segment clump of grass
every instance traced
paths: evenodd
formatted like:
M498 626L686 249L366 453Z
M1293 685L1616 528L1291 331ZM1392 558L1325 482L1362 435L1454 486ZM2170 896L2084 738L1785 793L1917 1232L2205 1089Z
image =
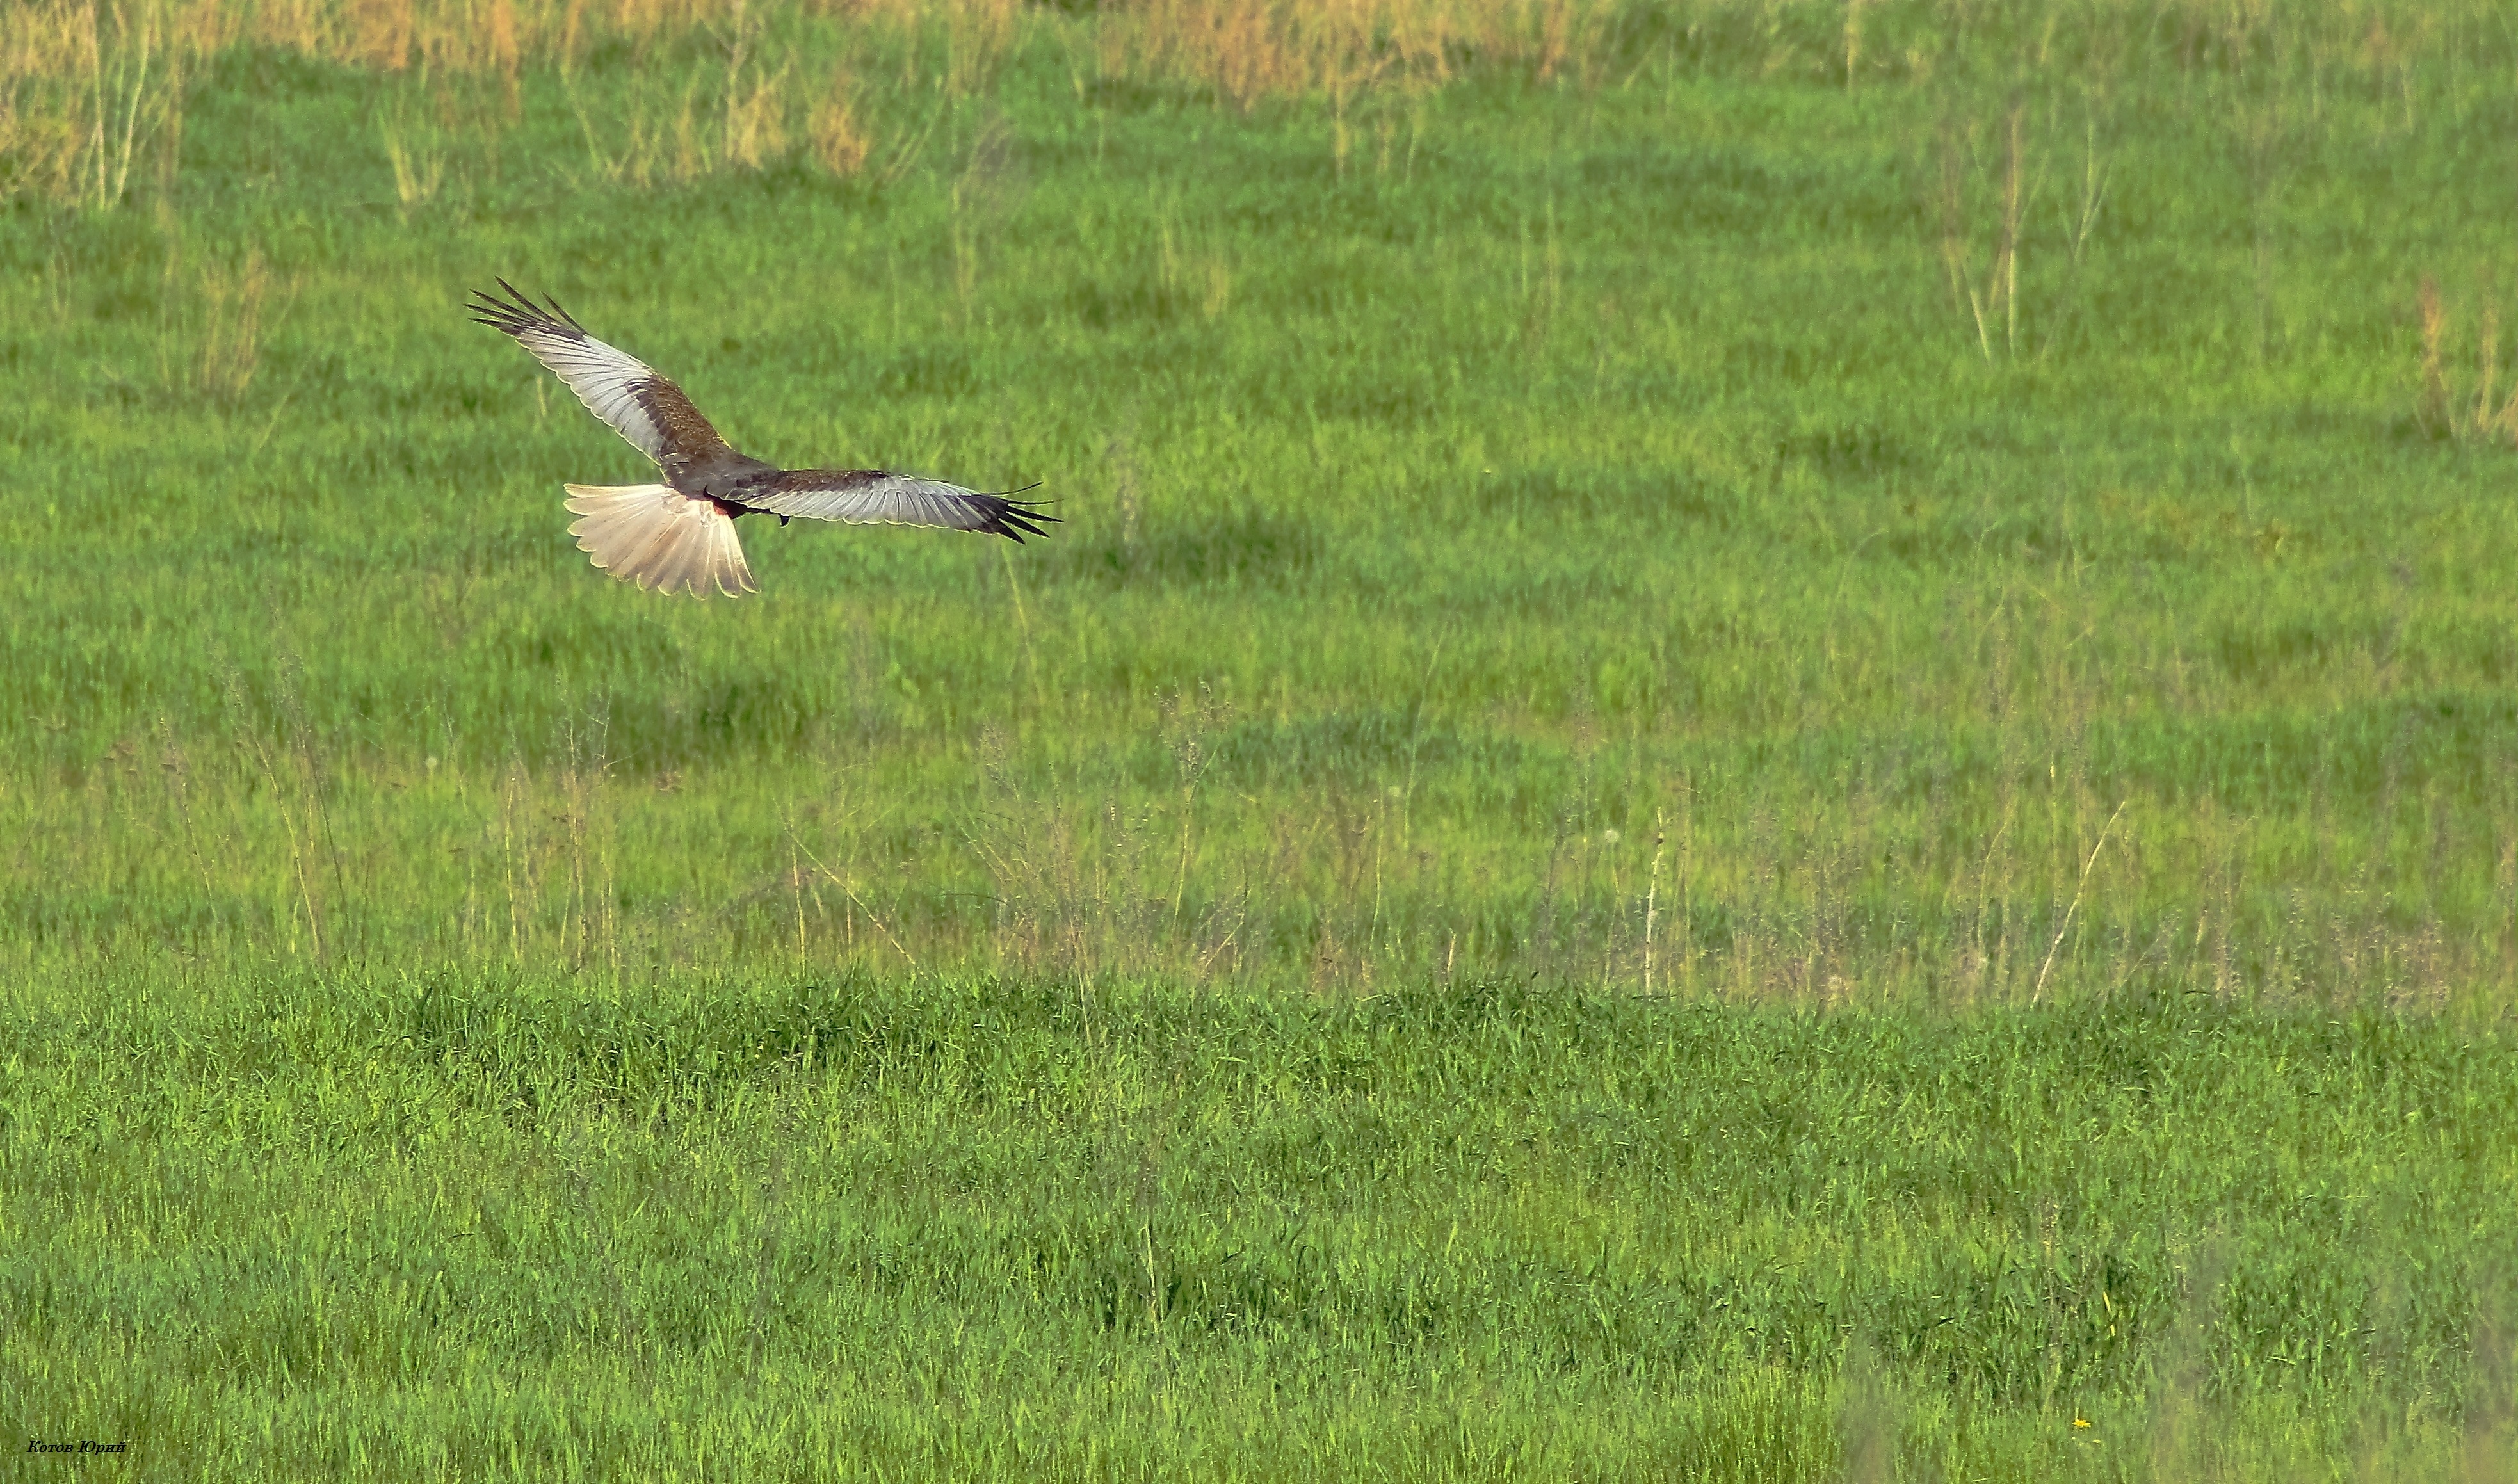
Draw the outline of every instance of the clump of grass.
M788 155L796 104L788 85L799 65L793 45L771 48L760 14L737 7L726 29L708 34L709 50L683 66L642 69L628 85L591 100L581 85L570 91L590 160L600 177L642 187L685 183L722 172L756 171ZM805 116L810 154L822 166L840 174L854 137L848 115L836 117L818 109Z
M164 317L158 353L160 379L170 390L230 408L242 399L259 374L272 322L285 317L294 293L294 284L280 284L279 302L272 305L274 279L260 248L248 248L240 261L232 266L213 261L187 272L179 250L169 254L160 286Z
M808 137L812 157L822 170L841 179L853 179L865 169L875 145L861 111L855 77L847 66L835 65L809 117Z
M103 209L123 202L149 151L157 151L159 177L170 179L181 141L186 78L206 38L195 17L168 0L139 0L108 7L91 0L49 0L12 5L0 42L0 198L25 193Z
M380 122L381 135L393 174L397 200L406 213L434 199L445 182L448 151L423 122L415 128L402 116L388 113Z
M1440 85L1463 71L1466 59L1525 71L1540 82L1551 82L1570 65L1594 65L1623 7L1598 0L1563 0L1533 6L1479 3L1475 0L1375 0L1359 6L1309 0L1239 0L1220 6L1145 0L1107 11L1097 45L1105 76L1190 80L1234 107L1247 109L1268 97L1317 96L1329 103L1340 167L1347 148L1346 115L1350 100L1376 87Z
M2026 105L2015 97L1988 126L1982 119L1945 120L1939 133L1936 206L1939 225L1939 250L1951 298L1967 310L1980 355L1988 364L1994 360L1997 334L2005 357L2017 356L2019 348L2019 271L2023 214L2029 203L2025 132ZM1987 215L1993 224L1990 246L1979 250L1975 240L1984 234L1975 218ZM1979 177L1991 173L1990 205L1979 206L1976 199L1988 193Z
M2471 373L2451 371L2456 341L2462 338L2457 319L2444 303L2433 277L2425 274L2418 283L2417 305L2420 335L2420 392L2417 413L2419 426L2436 438L2518 444L2518 376L2503 366L2497 300L2487 297L2481 307L2473 334ZM2500 390L2504 375L2511 385L2505 397Z

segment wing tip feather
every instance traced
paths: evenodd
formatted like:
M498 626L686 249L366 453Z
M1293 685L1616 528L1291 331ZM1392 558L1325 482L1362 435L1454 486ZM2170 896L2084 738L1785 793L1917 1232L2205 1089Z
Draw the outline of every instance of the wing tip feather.
M587 332L553 297L545 295L546 310L500 276L493 278L507 298L486 290L472 289L472 299L462 306L472 320L513 336L539 331L580 340L587 338Z
M1024 544L1027 537L1047 538L1050 534L1043 523L1063 523L1063 518L1050 513L1044 508L1050 502L1022 500L1020 495L1041 486L1036 482L1014 491L977 495L988 517L988 523L979 528L983 533L1000 535L1019 544Z

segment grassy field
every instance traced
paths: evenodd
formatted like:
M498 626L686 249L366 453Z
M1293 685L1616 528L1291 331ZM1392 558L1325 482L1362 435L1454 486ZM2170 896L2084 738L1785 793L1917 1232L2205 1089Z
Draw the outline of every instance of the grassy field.
M1 1393L26 1436L133 1437L146 1473L1329 1476L2510 1478L2518 1264L2518 368L2517 22L2495 7L1499 5L739 7L0 5L0 546ZM640 479L643 461L457 302L497 274L558 295L596 333L665 369L747 451L793 463L877 463L995 489L1041 480L1066 523L1033 546L880 528L746 529L760 596L680 604L612 585L572 547L559 484Z
M12 1421L28 1435L131 1438L142 1476L953 1478L2508 1479L2513 1448L2506 1361L2517 1309L2510 1037L2385 1012L2286 1016L2163 993L1963 1018L1798 1012L1517 987L1424 987L1330 1006L1300 996L912 981L661 980L605 991L574 980L305 976L152 986L102 970L13 994L4 1024L11 1235L0 1270L15 1323L0 1345Z

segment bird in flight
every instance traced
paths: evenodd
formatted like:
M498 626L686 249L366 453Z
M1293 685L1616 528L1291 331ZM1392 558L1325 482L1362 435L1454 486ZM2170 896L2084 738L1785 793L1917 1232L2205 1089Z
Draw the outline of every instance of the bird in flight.
M758 591L734 529L735 517L755 513L859 523L906 524L998 534L1020 543L1058 520L1035 502L876 469L783 469L734 451L674 383L625 352L593 337L546 294L543 308L499 278L505 298L480 291L466 308L477 322L503 331L567 384L590 411L660 466L665 483L613 487L567 484L566 509L582 517L569 528L595 567L646 589L737 595Z

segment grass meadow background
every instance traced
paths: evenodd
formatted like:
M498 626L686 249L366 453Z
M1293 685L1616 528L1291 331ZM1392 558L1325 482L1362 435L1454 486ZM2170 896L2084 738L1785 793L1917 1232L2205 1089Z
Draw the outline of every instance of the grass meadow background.
M2518 1477L2518 18L2489 4L1380 3L793 5L0 1L0 1400L26 1439L130 1439L118 1460L20 1459L27 1475L2099 1479ZM638 480L644 461L458 302L497 274L558 297L595 332L673 374L738 447L791 464L879 464L999 489L1040 480L1065 522L1047 543L746 522L758 598L677 603L609 583L573 548L558 485Z

